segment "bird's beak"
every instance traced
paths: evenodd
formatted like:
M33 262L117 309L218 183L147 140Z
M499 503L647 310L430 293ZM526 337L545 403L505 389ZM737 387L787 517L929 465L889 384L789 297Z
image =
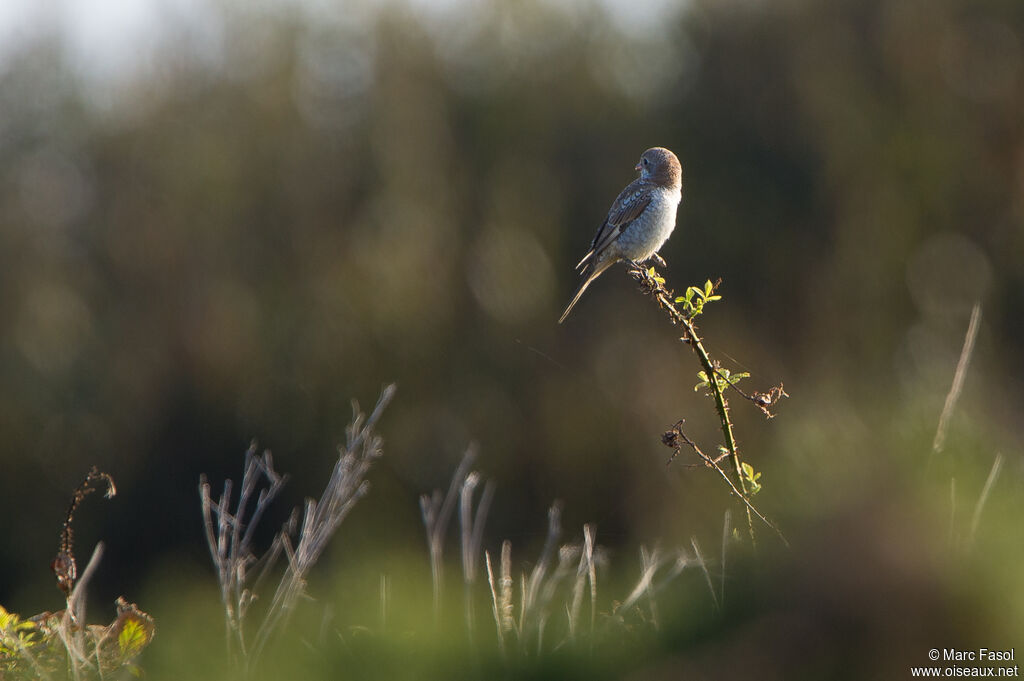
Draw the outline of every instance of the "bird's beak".
M641 171L642 169L642 164L638 162L635 167L635 171Z

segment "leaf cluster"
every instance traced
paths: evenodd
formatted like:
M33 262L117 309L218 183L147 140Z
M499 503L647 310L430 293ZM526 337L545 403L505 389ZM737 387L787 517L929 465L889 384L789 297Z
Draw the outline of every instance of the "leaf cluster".
M109 625L78 625L67 610L55 613L44 612L26 620L0 606L0 678L29 679L47 678L52 675L63 676L66 670L73 669L77 678L103 678L123 669L135 675L141 674L133 660L153 641L155 626L152 617L124 599L120 597L116 602L118 615Z
M684 314L691 319L701 314L706 303L713 302L721 300L721 296L714 293L720 281L715 283L707 280L702 288L691 286L688 287L685 294L674 299L675 304L682 305ZM653 275L658 282L664 284L664 279L658 276Z

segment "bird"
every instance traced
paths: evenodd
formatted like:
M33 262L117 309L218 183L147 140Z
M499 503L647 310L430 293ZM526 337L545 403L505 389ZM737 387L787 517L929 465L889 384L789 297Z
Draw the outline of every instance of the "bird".
M581 270L582 282L557 323L563 323L588 286L601 274L615 263L626 260L635 264L643 262L655 256L674 230L677 210L682 194L682 170L677 155L662 146L645 150L635 168L640 176L625 187L613 203L604 221L599 228L587 253L574 269Z

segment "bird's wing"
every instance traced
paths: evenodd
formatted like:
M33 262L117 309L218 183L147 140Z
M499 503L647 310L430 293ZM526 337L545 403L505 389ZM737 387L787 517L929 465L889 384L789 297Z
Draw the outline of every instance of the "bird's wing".
M633 182L622 191L613 204L605 220L599 229L588 252L576 267L578 270L615 240L624 229L644 211L651 201L651 193L647 184L638 179Z

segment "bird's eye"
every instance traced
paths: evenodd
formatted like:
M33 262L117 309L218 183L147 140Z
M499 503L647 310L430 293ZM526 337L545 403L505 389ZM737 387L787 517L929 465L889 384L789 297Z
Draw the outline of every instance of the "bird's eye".
M649 165L649 161L646 157L642 159L642 164L646 166Z

